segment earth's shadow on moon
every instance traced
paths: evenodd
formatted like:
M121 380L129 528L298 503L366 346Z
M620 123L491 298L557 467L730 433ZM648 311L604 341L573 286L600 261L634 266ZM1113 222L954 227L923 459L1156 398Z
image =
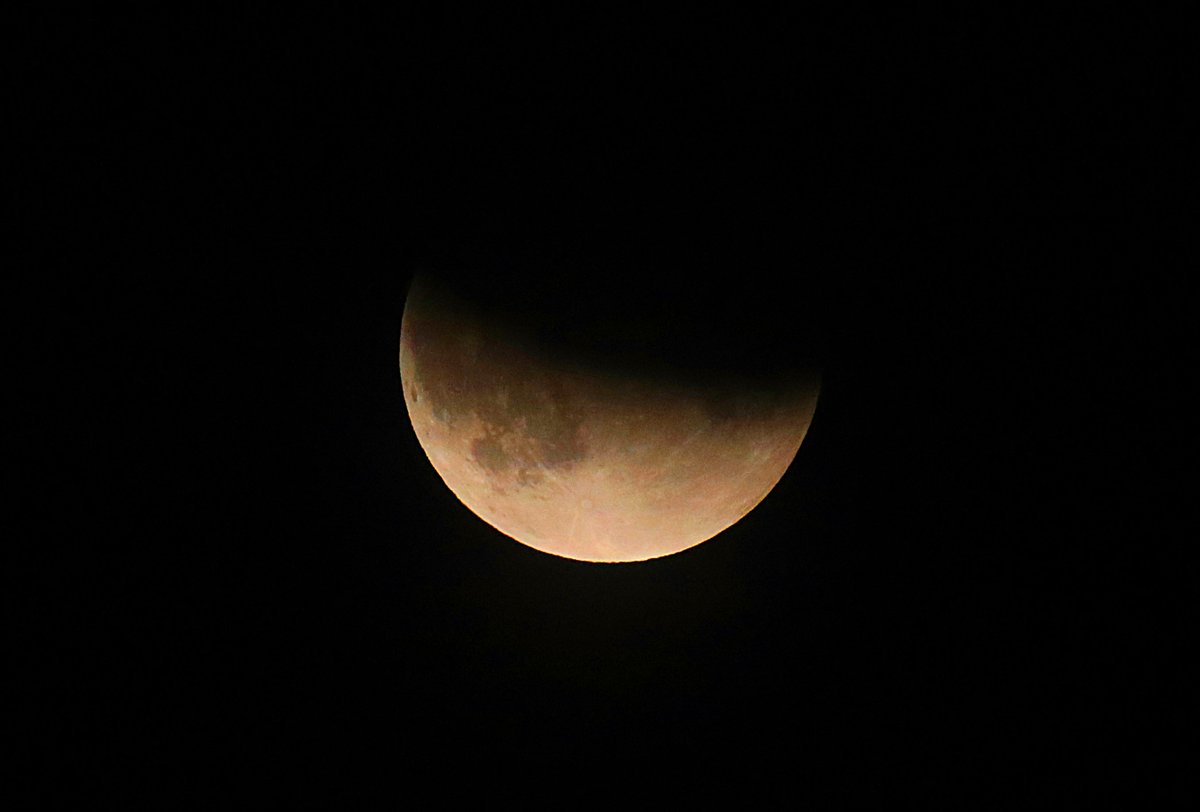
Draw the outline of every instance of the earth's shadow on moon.
M796 305L749 278L683 277L654 272L643 263L600 263L574 259L571 274L526 261L521 274L506 266L429 268L415 278L405 310L401 362L405 398L413 424L432 464L459 499L488 523L529 546L569 558L593 561L639 561L671 554L709 539L754 509L786 471L810 423L820 385L814 326L788 310Z

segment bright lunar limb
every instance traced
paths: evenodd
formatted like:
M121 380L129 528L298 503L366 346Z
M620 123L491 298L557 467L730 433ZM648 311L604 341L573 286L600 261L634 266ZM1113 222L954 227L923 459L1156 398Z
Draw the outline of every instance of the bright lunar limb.
M462 503L497 530L537 550L572 559L597 562L632 562L674 554L714 537L752 510L777 485L799 449L813 416L820 384L815 373L773 383L730 378L696 387L644 374L619 374L544 352L532 338L426 279L418 278L409 292L402 323L399 359L404 398L415 433L437 472Z

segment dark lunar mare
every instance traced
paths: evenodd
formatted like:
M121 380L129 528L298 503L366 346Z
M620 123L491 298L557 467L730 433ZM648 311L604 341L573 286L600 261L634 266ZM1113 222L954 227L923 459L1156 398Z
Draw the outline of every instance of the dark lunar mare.
M436 418L450 425L467 418L479 419L485 432L472 445L474 460L491 473L513 472L519 484L541 479L536 469L566 468L585 458L588 452L580 430L584 415L580 405L567 395L561 382L552 377L533 380L527 374L529 356L537 354L536 344L496 316L459 297L435 278L424 278L413 284L406 328L414 349L414 377L410 384L410 396L428 398ZM439 374L423 374L426 365L437 369Z

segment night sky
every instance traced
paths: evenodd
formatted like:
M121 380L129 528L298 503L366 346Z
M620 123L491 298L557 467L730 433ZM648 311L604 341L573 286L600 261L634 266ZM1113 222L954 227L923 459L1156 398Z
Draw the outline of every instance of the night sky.
M809 17L594 21L286 11L217 18L75 19L28 70L49 89L40 96L34 178L18 190L37 223L34 258L56 326L34 333L35 352L55 352L54 453L30 456L34 485L53 484L40 543L53 563L32 576L31 641L42 642L31 773L43 794L103 793L111 780L180 797L308 797L314 784L349 793L378 785L399 799L417 785L494 800L484 771L542 790L654 778L704 793L720 782L775 793L828 784L832 799L901 784L970 801L1053 779L1062 795L1117 780L1110 741L1156 755L1167 788L1183 781L1169 733L1183 730L1175 695L1181 576L1154 542L1172 533L1150 521L1170 497L1140 493L1168 381L1146 365L1169 320L1136 282L1164 267L1166 249L1141 231L1152 159L1137 146L1154 95L1123 55L1154 44L1155 29L1130 21ZM573 302L594 321L633 311L666 331L641 353L688 351L690 365L819 363L825 379L815 418L793 466L765 501L734 527L687 553L634 565L590 565L540 554L496 532L460 505L429 464L406 417L396 356L406 286L421 269L454 269L502 301L565 329L576 314L545 302Z

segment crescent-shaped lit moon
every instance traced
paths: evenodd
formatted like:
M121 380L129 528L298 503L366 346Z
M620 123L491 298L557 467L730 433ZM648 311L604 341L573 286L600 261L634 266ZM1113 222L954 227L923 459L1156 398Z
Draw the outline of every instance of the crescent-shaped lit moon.
M763 387L732 380L698 389L640 375L623 375L573 364L539 350L538 344L420 277L410 289L402 322L399 361L404 397L413 428L433 467L461 502L495 529L537 550L572 559L596 562L630 562L670 555L702 543L734 524L763 500L785 473L802 443L814 413L819 387L815 374L785 386Z

